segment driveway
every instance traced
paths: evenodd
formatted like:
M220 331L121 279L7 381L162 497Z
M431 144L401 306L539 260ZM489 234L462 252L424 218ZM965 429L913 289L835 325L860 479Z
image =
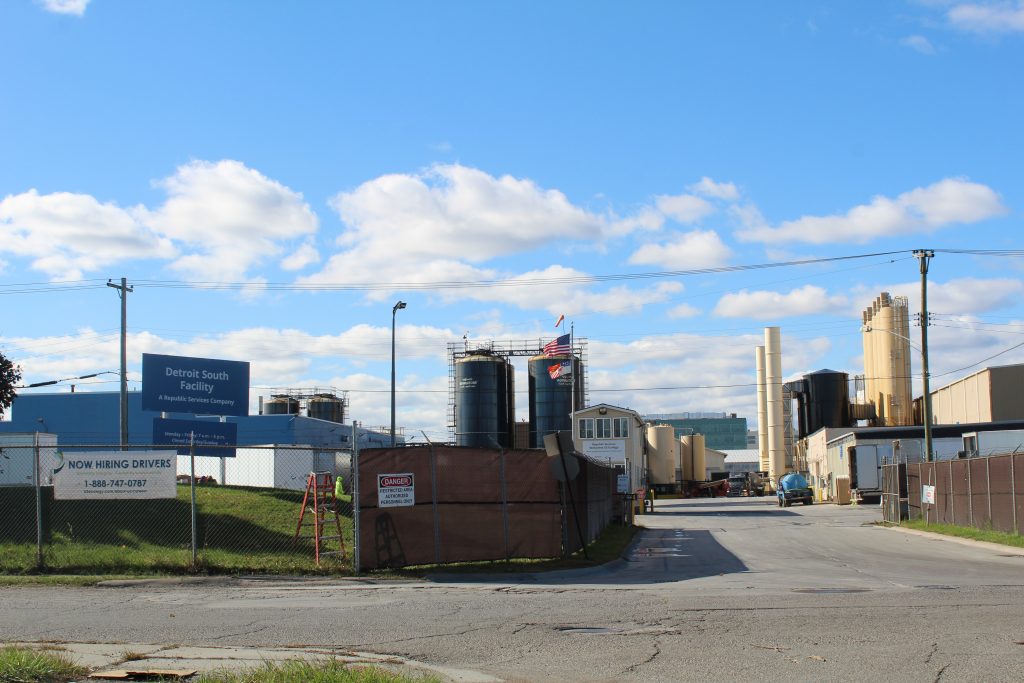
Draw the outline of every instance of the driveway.
M639 520L644 528L624 559L598 569L515 576L435 578L429 581L235 579L212 584L144 585L86 588L11 588L0 590L0 640L49 640L258 647L305 646L396 655L473 675L512 681L721 681L779 679L815 681L881 678L911 681L1024 679L1024 555L928 538L876 527L878 508L817 505L779 509L772 499L705 499L657 502L655 512Z

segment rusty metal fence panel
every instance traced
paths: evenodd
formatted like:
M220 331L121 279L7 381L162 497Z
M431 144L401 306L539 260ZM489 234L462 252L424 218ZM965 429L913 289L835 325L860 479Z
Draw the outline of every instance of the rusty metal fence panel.
M590 542L610 523L615 495L614 469L580 457L580 475L570 484L574 506L568 504L568 491L555 479L545 450L499 450L433 445L365 450L358 455L359 569L366 569L519 558L551 558L580 549L575 523L578 519L586 542ZM413 489L410 505L381 506L380 477L412 475Z
M353 530L348 451L294 446L239 446L232 457L197 456L193 481L190 455L176 455L170 491L174 497L130 499L112 488L127 488L135 482L114 480L99 470L86 481L103 492L90 499L69 499L54 489L54 482L68 470L63 464L102 452L128 460L159 450L160 446L133 446L122 452L119 445L67 446L43 457L29 449L4 449L6 459L27 457L37 461L38 485L0 485L0 572L17 573L41 570L66 573L147 573L151 572L266 573L350 572ZM325 528L336 528L332 517L336 511L346 552L316 561L309 515L299 538L295 538L309 474L313 470L342 476L344 490L334 503ZM341 551L341 542L336 538L322 540L321 551ZM14 464L32 471L33 462ZM176 453L163 447L168 459ZM337 536L337 530L322 533Z
M1020 533L1024 514L1024 453L1015 453L908 465L906 476L909 516L914 519L924 519L931 523L941 523L1016 533ZM922 504L922 488L926 485L935 486L935 504ZM891 521L887 511L886 520Z

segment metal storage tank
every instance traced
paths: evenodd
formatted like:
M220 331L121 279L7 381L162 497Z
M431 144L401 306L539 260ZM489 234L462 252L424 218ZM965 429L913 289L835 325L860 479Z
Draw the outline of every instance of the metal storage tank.
M679 457L682 481L693 481L693 475L692 439L688 436L680 436L678 440Z
M271 399L263 403L263 415L297 415L299 412L299 400L285 395L273 395Z
M675 437L675 429L670 425L650 425L647 430L649 444L648 457L648 466L652 484L661 485L675 485L677 481L676 473L678 465L678 442Z
M530 444L534 448L544 448L543 440L545 435L562 430L572 430L571 413L574 407L578 409L583 408L583 393L582 364L578 358L568 356L552 357L537 355L528 360L529 390ZM548 372L550 367L561 362L572 360L572 377L561 376L553 380ZM573 399L573 391L575 391L575 403Z
M307 413L310 418L315 418L338 423L344 423L344 401L336 395L330 394L317 394L310 399L307 406Z
M455 429L456 445L481 448L514 448L515 409L514 368L506 358L483 351L477 351L455 362Z
M801 399L803 416L809 435L824 427L835 428L851 426L849 416L849 377L847 373L839 372L825 369L805 375L806 392Z
M700 433L681 437L681 447L690 453L690 463L692 480L702 482L707 480L706 463L705 436ZM684 462L684 471L687 465Z

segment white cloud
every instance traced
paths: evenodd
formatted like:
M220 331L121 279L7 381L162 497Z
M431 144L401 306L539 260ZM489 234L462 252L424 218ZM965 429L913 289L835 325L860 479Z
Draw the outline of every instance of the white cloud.
M842 215L820 216L805 216L793 221L788 221L775 228L757 222L764 219L755 214L740 216L747 219L746 227L737 233L741 239L768 243L791 242L804 242L816 244L843 242L864 243L880 237L920 233L929 233L955 223L974 223L1003 214L1006 210L996 192L989 187L960 178L947 178L929 186L908 191L893 199L881 196L874 197L870 203L854 207Z
M237 161L224 160L219 162L194 161L178 168L176 174L156 183L168 192L169 198L163 205L145 217L147 223L164 234L191 247L194 251L174 261L170 267L196 280L235 281L246 280L248 269L282 252L281 243L315 233L319 222L300 194Z
M689 186L687 189L698 194L727 201L734 201L738 200L740 195L736 185L730 182L717 182L705 175L699 182Z
M958 4L948 10L947 15L948 20L954 27L967 31L977 33L1001 33L1024 32L1024 3L1020 0L1014 2L1000 1L991 2L979 2Z
M668 314L671 319L679 319L695 317L702 313L701 309L685 303L676 306L669 310Z
M320 260L320 254L312 243L307 242L303 244L291 254L281 261L281 267L285 270L299 270L307 266Z
M934 45L925 37L920 35L911 35L905 37L900 40L900 44L910 48L922 54L929 55L934 55L936 52Z
M604 218L575 206L558 190L543 190L532 181L509 176L495 177L479 170L455 164L434 166L420 175L395 174L382 176L334 197L331 204L350 228L338 239L342 246L358 246L366 257L384 263L397 257L417 263L423 259L456 259L473 263L534 249L556 240L591 240L599 237L608 224Z
M569 259L570 245L600 248L605 237L620 236L633 231L659 228L665 218L650 206L627 218L590 212L572 204L561 192L540 188L532 180L492 176L480 170L456 165L437 165L418 175L398 174L382 176L332 198L331 203L348 227L337 241L344 250L331 256L319 272L299 279L300 284L394 282L396 291L404 286L438 282L451 284L438 290L442 300L470 299L510 304L525 309L543 307L551 312L634 311L646 301L660 301L677 290L675 285L636 290L621 287L602 292L590 291L586 285L567 281L587 274L557 263ZM548 260L557 264L519 274L481 265L487 261L549 246ZM512 280L511 284L498 287L459 287L459 283L475 283L488 280ZM367 295L373 300L386 300L392 293L378 289ZM557 279L561 281L536 285L525 282L537 279Z
M726 337L679 333L642 338L628 343L620 343L591 340L589 346L591 402L602 401L631 408L642 413L659 413L685 411L708 411L735 412L748 418L748 425L753 428L756 421L755 347L764 343L763 334L742 334ZM783 370L787 376L798 370L814 369L832 346L827 338L794 339L783 333ZM665 390L650 390L649 387L670 387ZM702 387L675 389L671 387Z
M680 223L695 223L714 212L714 207L706 200L696 196L687 194L680 195L662 195L655 198L657 208L663 214Z
M65 14L77 16L83 16L89 3L92 0L38 0L38 2L43 9L49 12L59 14Z
M722 241L714 230L696 230L689 232L675 235L674 239L662 244L647 244L642 246L631 255L628 261L632 264L650 264L673 270L719 266L728 262L732 252Z
M963 315L974 315L990 311L1014 306L1024 294L1024 281L1012 278L973 278L969 277L950 280L943 282L930 278L928 282L928 301L930 311L941 313ZM859 288L856 297L852 302L851 313L858 316L872 302L879 292L886 291L895 296L907 296L911 316L920 311L920 281Z
M744 317L767 321L795 316L842 313L849 308L848 298L840 295L830 296L825 289L810 284L786 293L765 290L753 291L744 290L724 295L713 310L713 314L720 317Z
M35 189L0 200L0 251L32 259L31 267L58 279L74 279L116 263L146 259L171 260L170 267L195 280L246 281L258 286L263 278L247 278L247 270L284 251L284 246L317 232L317 219L299 194L237 161L195 162L179 167L174 175L156 183L170 194L166 202L152 211L142 206L125 209L113 203L102 203L90 195L59 192L41 196ZM283 267L301 268L319 258L309 240L283 261Z
M5 197L0 203L0 251L32 259L32 268L45 273L56 279L79 279L84 272L96 270L124 260L173 257L177 253L170 240L147 229L139 220L140 209L127 210L110 203L101 203L90 195L61 192L42 195L33 189L24 193Z

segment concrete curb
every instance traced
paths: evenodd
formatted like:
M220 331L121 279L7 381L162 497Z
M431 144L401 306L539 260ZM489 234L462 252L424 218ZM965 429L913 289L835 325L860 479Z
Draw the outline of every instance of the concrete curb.
M1004 555L1024 556L1024 548L983 541L952 536L934 532L923 531L896 526L879 526L879 528L892 530L919 537L951 542L966 546L989 550Z

